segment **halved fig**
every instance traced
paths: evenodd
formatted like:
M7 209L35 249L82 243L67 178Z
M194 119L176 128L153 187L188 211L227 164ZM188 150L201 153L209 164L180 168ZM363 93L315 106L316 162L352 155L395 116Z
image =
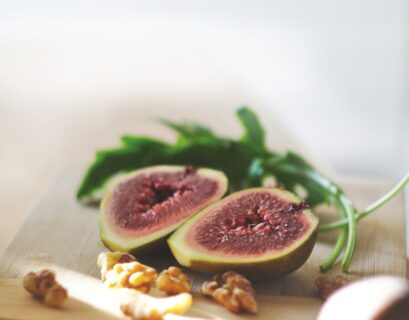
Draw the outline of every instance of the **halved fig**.
M253 188L234 193L206 208L183 224L167 241L172 252L180 264L202 272L213 273L228 270L235 270L254 279L267 278L273 278L285 275L299 268L308 258L315 243L318 224L318 218L308 209L308 205L291 193L280 189L264 188Z
M221 172L209 169L196 169L192 167L172 166L154 166L128 173L112 184L101 202L100 211L100 236L102 241L109 249L114 250L132 252L138 252L164 238L178 227L183 221L223 196L227 189L227 177Z

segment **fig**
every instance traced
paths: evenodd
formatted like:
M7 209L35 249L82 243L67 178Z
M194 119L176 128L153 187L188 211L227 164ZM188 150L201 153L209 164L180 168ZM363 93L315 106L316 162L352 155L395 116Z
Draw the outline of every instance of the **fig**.
M403 320L409 318L409 282L405 279L394 276L379 276L371 278L365 279L353 283L338 290L330 296L321 309L317 319L320 320L335 320L339 319L362 320Z
M206 273L212 273L230 270L235 270L253 279L274 278L285 275L297 269L308 259L315 243L318 224L318 218L308 209L308 205L290 192L279 189L269 188L253 188L234 193L206 208L188 220L168 239L168 243L174 256L181 265Z
M100 207L100 236L103 243L111 250L139 253L158 244L168 235L181 225L183 221L223 196L227 189L227 178L222 172L210 169L176 166L153 166L128 173L112 183L102 201Z

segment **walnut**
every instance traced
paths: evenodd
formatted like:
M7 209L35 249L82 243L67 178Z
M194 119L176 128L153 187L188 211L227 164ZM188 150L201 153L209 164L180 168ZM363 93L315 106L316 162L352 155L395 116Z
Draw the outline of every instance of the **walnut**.
M192 296L187 293L181 293L170 297L160 298L152 297L136 291L132 291L120 306L123 313L134 320L161 320L167 314L185 314L192 304Z
M162 271L159 275L156 281L156 285L157 289L165 292L169 295L173 295L178 294L184 292L190 292L190 287L189 278L180 268L176 267L170 267Z
M331 278L327 276L320 276L315 279L315 284L318 289L320 297L325 300L333 293L340 288L348 284L349 284L350 281L344 277L340 276L334 277L336 278Z
M136 259L131 255L129 253L117 251L118 252L103 252L99 254L97 262L98 265L101 269L101 280L104 281L106 280L106 273L113 268L115 264L119 263L123 263L135 261Z
M242 289L245 291L249 292L253 295L255 295L255 292L253 287L249 280L247 279L242 275L233 271L228 271L221 274L220 273L215 275L214 279L217 283L221 284L225 284L229 286L237 287Z
M36 273L30 272L24 277L23 281L23 285L27 291L31 293L34 297L44 302L47 306L54 307L61 307L67 299L68 295L67 290L58 283L55 278L55 274L53 271L45 269L40 271Z
M141 292L146 293L150 292L151 284L157 279L157 271L153 268L136 261L131 262L123 263L116 263L112 269L106 272L105 277L106 278L104 282L108 287L113 288L128 288L135 289Z
M153 268L136 261L135 257L125 252L121 252L104 252L99 255L97 263L101 270L101 278L108 287L113 288L131 288L136 289L147 294L150 291L151 285L157 277L157 271Z
M202 294L212 297L216 301L227 309L235 313L246 312L256 314L258 309L257 301L255 299L255 292L250 282L242 275L233 271L228 271L222 274L216 274L211 281L204 282L201 289Z
M201 289L202 294L207 296L211 296L216 289L220 286L217 281L207 281L203 283Z

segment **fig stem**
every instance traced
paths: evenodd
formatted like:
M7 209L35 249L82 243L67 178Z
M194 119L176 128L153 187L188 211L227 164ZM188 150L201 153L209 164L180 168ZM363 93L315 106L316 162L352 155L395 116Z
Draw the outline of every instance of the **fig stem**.
M355 214L355 220L358 221L365 217L385 204L390 200L396 196L399 192L403 190L405 186L409 183L409 172L405 177L386 194L370 205L365 209L359 213ZM342 219L329 223L323 225L319 227L319 232L326 232L334 230L342 227L349 223L347 218L342 218Z
M350 266L355 249L356 243L356 239L357 229L356 225L357 223L355 219L355 209L351 201L343 193L340 197L340 200L343 206L347 216L348 222L348 236L345 253L341 266L343 272L348 273L349 266Z
M347 234L347 230L348 230L346 225L343 225L341 229L336 243L333 250L330 255L320 266L320 270L321 272L325 272L329 270L338 258L343 250L346 239Z
M347 272L350 263L354 252L356 239L356 226L354 218L354 208L352 203L343 193L339 192L334 197L336 200L339 210L342 214L347 220L348 224L343 225L333 250L330 255L320 266L320 270L324 272L331 268L332 266L341 254L348 235L348 240L347 244L346 251L342 264L342 268L344 272ZM353 221L352 225L349 223L352 219Z

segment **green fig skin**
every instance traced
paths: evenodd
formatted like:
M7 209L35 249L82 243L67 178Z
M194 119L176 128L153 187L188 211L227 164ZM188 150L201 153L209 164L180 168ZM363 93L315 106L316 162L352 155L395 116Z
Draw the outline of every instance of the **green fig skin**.
M107 239L100 235L100 239L106 248L113 252L118 251L125 252L129 253L133 255L142 255L160 252L161 251L166 248L166 242L168 235L157 239L143 245L137 246L133 248L129 248L124 246L120 246L114 243L110 243Z
M243 265L239 263L217 263L217 264L204 260L191 260L188 265L182 263L183 259L178 258L179 253L170 245L171 251L179 263L185 266L203 273L213 274L230 270L236 271L244 275L253 280L270 280L282 277L293 272L302 266L308 259L314 247L316 240L317 232L315 232L298 249L279 259L262 262L256 262L252 264Z

